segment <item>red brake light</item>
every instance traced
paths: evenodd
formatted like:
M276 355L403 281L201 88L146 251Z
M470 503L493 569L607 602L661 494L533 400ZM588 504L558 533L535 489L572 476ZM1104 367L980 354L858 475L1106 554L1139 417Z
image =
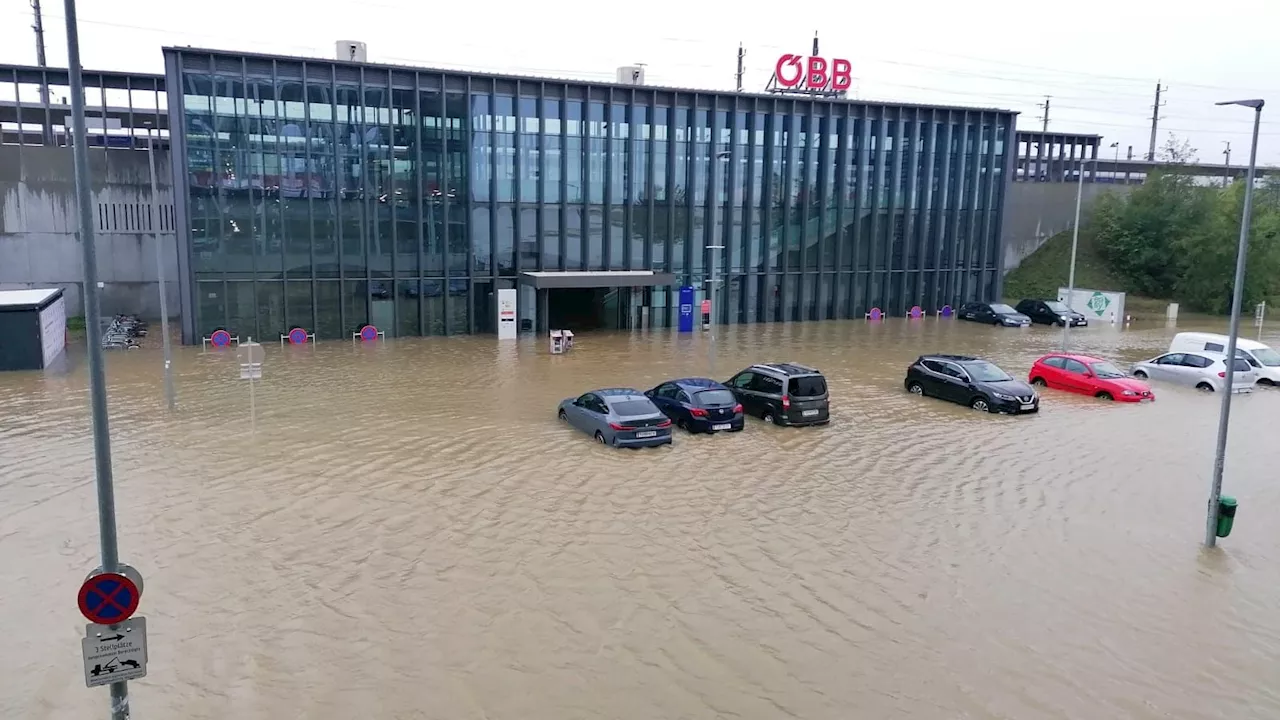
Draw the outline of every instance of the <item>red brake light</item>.
M707 417L708 414L706 410L701 408L691 408L690 411L693 417Z
M734 412L737 413L742 413L743 411L743 406L740 404L736 404L734 408Z
M785 395L782 398L782 406L784 410L790 409L791 402L789 396Z
M1217 374L1219 378L1224 378L1227 376L1226 375L1225 371L1221 371Z
M613 430L618 431L625 431L632 430L636 429L636 428L615 423L610 422L609 425Z
M666 428L671 426L672 422L668 419L669 420L664 420L657 425L657 427L662 428Z

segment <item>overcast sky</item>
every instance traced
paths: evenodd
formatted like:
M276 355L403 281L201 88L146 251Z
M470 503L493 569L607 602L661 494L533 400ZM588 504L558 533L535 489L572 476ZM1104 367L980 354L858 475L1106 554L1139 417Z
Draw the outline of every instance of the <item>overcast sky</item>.
M738 43L747 49L745 88L762 90L782 52L808 54L814 30L820 31L823 56L851 59L858 98L1008 108L1021 112L1019 129L1039 128L1045 94L1051 96L1050 130L1103 134L1103 157L1112 157L1111 142L1119 141L1121 158L1131 144L1140 158L1149 143L1151 108L1158 79L1166 85L1158 145L1172 132L1191 142L1203 162L1222 163L1225 140L1231 143L1233 165L1247 162L1252 113L1244 108L1216 108L1213 101L1261 97L1269 100L1260 136L1260 163L1280 165L1280 0L1165 0L1076 0L1072 3L1042 3L1010 0L920 1L910 4L816 0L780 3L693 3L686 0L649 0L643 3L539 2L440 3L405 0L273 2L269 0L79 0L82 59L86 68L162 72L161 46L176 45L332 57L335 39L365 40L373 62L611 80L618 65L646 63L649 84L732 89ZM0 62L36 64L29 0L0 0ZM62 1L43 0L49 65L65 66L65 25Z

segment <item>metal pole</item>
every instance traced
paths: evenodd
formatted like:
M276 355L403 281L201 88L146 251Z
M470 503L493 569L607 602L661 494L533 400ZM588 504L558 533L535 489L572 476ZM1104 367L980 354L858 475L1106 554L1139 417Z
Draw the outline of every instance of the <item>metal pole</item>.
M164 389L167 406L170 411L175 410L175 397L172 370L172 359L167 304L167 292L160 232L160 210L157 180L154 157L154 139L151 124L146 122L148 137L148 155L152 198L150 206L152 217L152 228L156 259L160 301L161 324L164 359Z
M1070 311L1073 299L1076 264L1083 189L1084 167L1087 160L1082 160L1080 164L1072 241L1070 261L1067 298L1065 303ZM1064 353L1068 351L1069 337L1069 332L1071 325L1070 315L1063 325L1062 349Z
M1211 548L1216 545L1216 528L1223 477L1225 455L1229 424L1237 347L1251 218L1251 208L1256 166L1256 158L1261 112L1264 103L1260 99L1254 103L1255 116L1249 166L1247 171L1243 213L1238 244L1234 281L1230 332L1226 354L1226 366L1225 385L1222 397L1212 481L1206 521L1205 546Z
M710 232L711 244L707 245L709 266L708 297L710 304L710 312L708 318L709 339L708 350L709 373L711 378L715 378L716 369L715 365L716 315L718 308L716 301L716 262L717 252L725 247L717 242L716 233L718 216L722 209L719 199L721 168L721 161L728 157L728 151L719 151L713 156L712 179L712 209L710 221Z
M103 354L101 344L100 306L97 291L97 272L91 187L87 147L84 94L75 0L64 0L64 12L67 38L68 70L72 109L72 133L74 173L79 219L79 238L82 250L83 284L82 292L86 320L92 425L94 439L95 469L99 522L101 567L103 571L112 572L118 569L119 562L117 540L109 424ZM127 682L115 682L110 685L111 709L111 720L126 720L129 714Z

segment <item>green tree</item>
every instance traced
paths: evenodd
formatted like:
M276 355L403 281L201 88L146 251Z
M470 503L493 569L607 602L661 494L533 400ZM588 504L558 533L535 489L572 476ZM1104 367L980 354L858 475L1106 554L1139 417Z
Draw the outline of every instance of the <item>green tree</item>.
M1206 189L1196 186L1192 178L1176 173L1158 171L1149 176L1144 184L1124 197L1105 195L1095 203L1092 219L1092 228L1100 253L1122 275L1128 278L1133 292L1154 297L1167 297L1176 286L1184 268L1176 252L1178 239L1190 234L1205 222L1211 207L1211 197Z
M1240 182L1213 193L1211 210L1201 225L1177 239L1175 245L1182 268L1176 295L1191 308L1208 312L1225 313L1230 311L1245 184ZM1255 193L1249 241L1246 277L1243 297L1245 309L1275 296L1280 286L1280 206L1275 185Z

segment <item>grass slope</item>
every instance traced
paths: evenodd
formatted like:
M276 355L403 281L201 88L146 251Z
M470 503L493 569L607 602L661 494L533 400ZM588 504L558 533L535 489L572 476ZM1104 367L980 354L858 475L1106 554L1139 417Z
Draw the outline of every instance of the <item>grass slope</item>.
M1055 298L1059 287L1067 287L1070 264L1072 231L1068 230L1052 237L1004 278L1004 294L1006 302L1013 304L1023 298ZM1096 249L1091 233L1082 230L1078 242L1075 287L1125 292L1128 284L1121 276L1115 274ZM1163 313L1169 300L1138 297L1131 294L1126 296L1126 307L1129 313Z

